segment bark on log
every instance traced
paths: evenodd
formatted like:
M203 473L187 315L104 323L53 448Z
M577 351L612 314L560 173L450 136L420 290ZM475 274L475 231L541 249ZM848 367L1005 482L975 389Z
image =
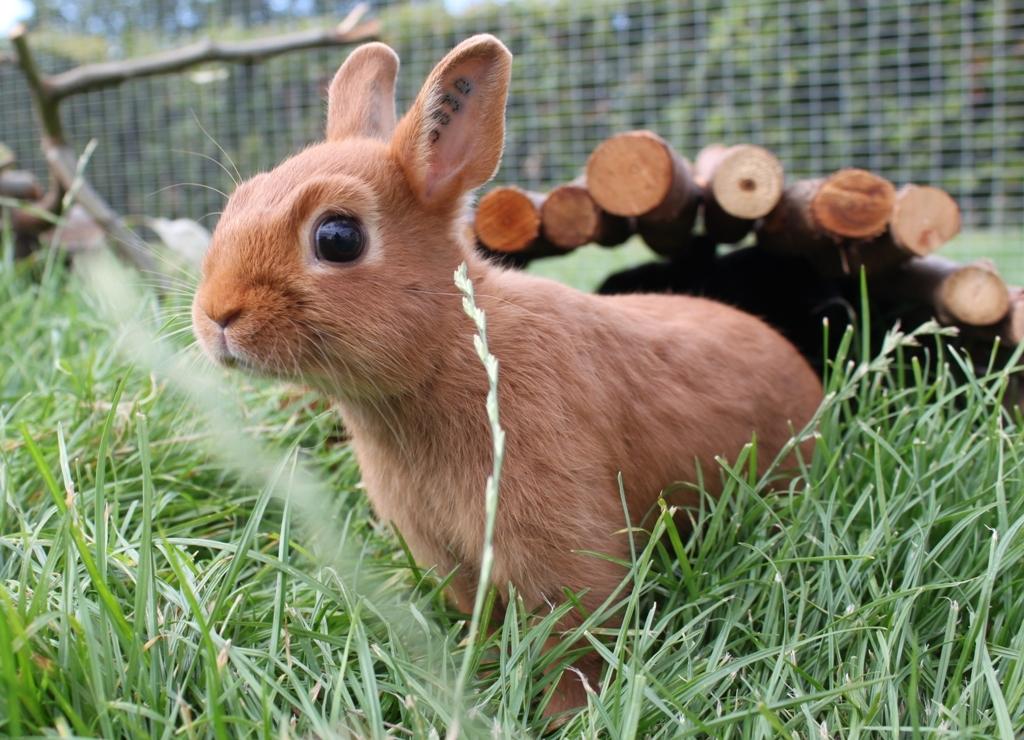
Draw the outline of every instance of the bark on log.
M544 202L544 195L526 191L514 186L501 186L493 189L481 198L474 216L474 230L479 241L488 249L496 252L511 253L527 251L541 239L541 208Z
M605 246L615 246L627 240L633 231L632 225L627 217L612 215L598 205L588 190L584 177L557 187L549 192L541 207L542 234L548 242L559 249L568 250L591 243L596 243Z
M753 227L755 220L768 214L781 199L784 183L784 170L778 159L768 150L752 145L739 145L728 147L721 144L711 144L698 154L694 167L695 182L704 189L704 232L721 243L736 243L743 239Z
M874 291L878 297L894 303L909 302L930 306L936 318L943 324L971 327L991 327L1004 320L1010 309L1011 300L1008 288L990 261L984 260L963 264L933 255L928 257L912 259L891 272L878 277L873 283Z
M884 233L892 217L896 196L895 190L888 180L863 170L845 168L827 178L798 181L786 187L778 204L765 218L758 230L758 245L776 253L806 257L825 277L856 273L860 266L855 254L852 260L849 245L857 241L870 240Z
M833 276L843 273L836 239L826 234L814 220L810 204L824 182L824 178L796 181L785 188L780 200L764 219L757 231L758 246L778 255L807 258L822 275Z
M613 136L600 144L589 157L586 169L588 188L598 205L613 215L637 218L637 231L656 252L670 255L683 249L690 239L700 200L700 190L693 180L690 166L664 139L649 131L632 131Z
M873 240L850 242L844 245L847 263L853 273L863 266L868 274L876 274L889 270L911 258L928 256L956 235L960 227L960 211L955 201L944 191L930 186L906 185L896 193L892 216L885 233Z

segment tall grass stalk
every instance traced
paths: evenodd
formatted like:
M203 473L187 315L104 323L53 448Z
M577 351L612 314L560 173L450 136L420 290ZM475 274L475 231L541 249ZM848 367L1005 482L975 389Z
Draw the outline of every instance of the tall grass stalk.
M473 340L477 354L486 372L488 387L486 403L488 419L493 442L492 459L492 471L486 482L484 494L485 524L477 587L466 639L467 647L464 653L455 686L454 699L456 708L461 709L467 682L475 662L478 636L494 563L494 533L498 506L500 482L505 446L505 434L500 424L498 389L498 376L499 364L497 358L491 354L487 340L486 314L476 305L474 288L464 261L454 274L455 284L463 296L462 303L464 312L472 321L476 330ZM454 740L459 736L463 718L458 713L447 731L448 740Z

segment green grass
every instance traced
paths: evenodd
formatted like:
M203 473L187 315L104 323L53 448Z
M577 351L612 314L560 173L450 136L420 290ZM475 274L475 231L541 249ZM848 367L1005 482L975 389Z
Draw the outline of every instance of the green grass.
M111 737L360 736L443 736L457 718L465 736L523 737L546 730L538 709L551 685L544 662L566 662L568 653L541 656L558 611L532 618L513 600L503 628L468 642L465 617L445 606L438 580L409 561L397 536L374 522L359 486L359 471L323 401L301 391L207 368L184 350L183 297L159 305L151 296L112 308L57 264L45 276L6 264L0 268L0 620L0 735L60 734ZM928 336L893 335L884 353L867 364L853 361L853 335L828 379L829 397L820 412L816 455L788 492L766 495L766 483L751 474L753 452L723 468L726 492L691 515L700 522L693 537L681 536L666 512L652 525L657 537L638 541L626 591L584 625L579 635L608 662L604 685L583 712L556 732L567 737L743 737L1004 736L1024 733L1024 442L1020 418L1001 410L1005 373L976 373ZM454 688L464 661L470 667L464 702ZM132 327L152 327L166 338L153 344ZM600 621L615 611L624 629L605 630ZM924 361L910 359L913 340L929 349ZM903 369L919 379L901 383Z

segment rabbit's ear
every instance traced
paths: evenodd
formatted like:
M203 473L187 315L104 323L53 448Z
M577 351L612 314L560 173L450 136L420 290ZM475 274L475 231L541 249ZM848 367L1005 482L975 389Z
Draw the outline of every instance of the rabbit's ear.
M512 55L500 41L491 35L484 34L471 37L454 48L435 68L425 83L412 107L399 123L391 147L402 164L419 198L427 204L443 203L483 184L493 176L500 162L504 140L504 114L511 69Z
M328 141L352 137L366 137L387 140L393 133L396 123L395 100L395 85L399 64L398 55L383 43L369 43L356 48L346 59L331 82L328 95L328 109L326 133Z

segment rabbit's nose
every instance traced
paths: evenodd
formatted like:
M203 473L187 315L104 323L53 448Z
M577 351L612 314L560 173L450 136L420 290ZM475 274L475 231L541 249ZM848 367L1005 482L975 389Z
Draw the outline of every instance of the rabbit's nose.
M211 310L205 307L204 311L208 317L222 329L225 329L242 314L241 308L232 307L218 310Z

